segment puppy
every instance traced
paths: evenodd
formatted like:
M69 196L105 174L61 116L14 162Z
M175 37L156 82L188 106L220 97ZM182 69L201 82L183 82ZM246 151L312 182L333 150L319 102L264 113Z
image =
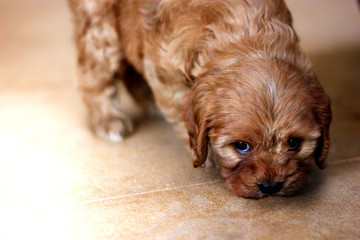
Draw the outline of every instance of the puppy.
M329 126L331 118L330 101L313 72L309 60L300 50L297 36L292 26L292 18L283 0L68 0L74 18L79 70L79 86L89 110L91 126L99 136L114 141L120 141L134 130L131 121L121 110L118 103L119 88L125 86L138 102L143 105L151 103L153 99L181 138L187 143L194 158L194 167L203 166L209 154L218 165L223 179L230 190L240 197L259 198L269 195L293 195L303 188L313 160L321 170L326 167L326 161L329 150Z

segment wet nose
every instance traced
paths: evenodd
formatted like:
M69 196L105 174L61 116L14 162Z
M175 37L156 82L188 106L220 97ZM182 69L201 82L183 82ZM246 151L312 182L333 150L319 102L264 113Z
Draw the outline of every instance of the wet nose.
M257 184L260 191L265 194L273 194L278 193L281 189L283 185L283 182L262 182Z

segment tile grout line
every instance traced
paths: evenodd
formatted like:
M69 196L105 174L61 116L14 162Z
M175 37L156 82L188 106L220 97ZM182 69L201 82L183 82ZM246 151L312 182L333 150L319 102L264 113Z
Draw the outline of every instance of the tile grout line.
M356 156L356 157L347 158L343 159L333 160L328 162L329 165L332 164L344 163L349 162L355 162L360 161L360 156Z
M154 190L136 193L128 194L117 196L103 198L91 200L81 201L73 204L71 205L75 206L83 205L91 203L106 201L109 200L120 199L130 197L139 196L153 193L169 191L174 190L191 187L195 186L199 186L214 183L221 182L221 180L213 180L211 181L210 181L198 183L187 185L169 188Z

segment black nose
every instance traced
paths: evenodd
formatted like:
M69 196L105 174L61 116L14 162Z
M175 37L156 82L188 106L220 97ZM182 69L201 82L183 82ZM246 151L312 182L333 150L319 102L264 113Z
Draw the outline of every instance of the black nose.
M258 184L258 187L261 192L265 194L273 194L278 193L281 189L283 185L283 182L262 182Z

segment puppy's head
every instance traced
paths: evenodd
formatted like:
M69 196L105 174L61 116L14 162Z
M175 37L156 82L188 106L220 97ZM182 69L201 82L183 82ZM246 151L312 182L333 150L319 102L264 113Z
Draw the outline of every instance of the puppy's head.
M190 101L184 117L190 139L190 146L195 156L194 167L202 166L206 159L209 146L211 147L215 160L219 165L222 177L229 188L239 196L249 198L258 198L273 194L282 195L291 195L300 191L304 185L313 160L321 170L326 167L326 160L329 148L329 126L331 118L330 101L317 80L315 75L309 72L305 72L297 67L280 61L260 59L247 59L246 61L219 69L206 75L198 81L191 94Z

